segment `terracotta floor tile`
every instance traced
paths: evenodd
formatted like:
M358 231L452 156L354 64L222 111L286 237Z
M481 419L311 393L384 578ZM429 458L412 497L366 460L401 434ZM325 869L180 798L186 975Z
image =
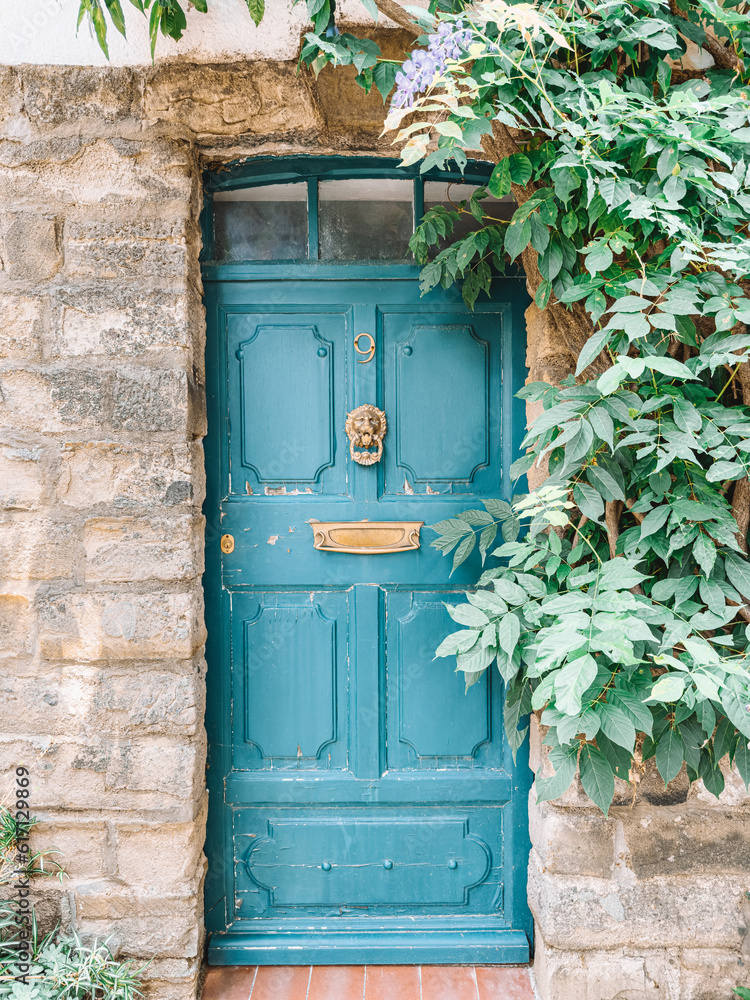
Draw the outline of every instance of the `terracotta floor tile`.
M419 1000L420 995L419 980L419 968L415 966L366 966L365 1000Z
M201 1000L249 1000L256 969L252 966L224 966L208 968Z
M363 1000L364 974L364 966L313 966L307 1000Z
M477 987L473 967L451 966L422 966L421 974L422 988L422 1000L477 1000Z
M527 968L523 967L499 967L477 967L476 972L479 994L479 1000L535 1000Z
M260 966L252 993L252 1000L306 1000L308 985L310 978L310 966Z

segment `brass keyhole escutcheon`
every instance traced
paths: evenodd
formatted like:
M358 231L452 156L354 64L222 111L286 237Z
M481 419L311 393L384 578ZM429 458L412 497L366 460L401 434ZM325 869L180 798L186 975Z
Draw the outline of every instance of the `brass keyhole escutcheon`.
M235 545L234 537L230 534L226 534L221 537L220 546L223 553L228 554L233 552Z
M354 339L354 348L356 352L362 355L367 355L362 359L358 359L358 363L365 364L372 360L376 349L375 341L372 335L368 333L359 333ZM363 350L359 346L359 340L366 337L369 341L369 347Z

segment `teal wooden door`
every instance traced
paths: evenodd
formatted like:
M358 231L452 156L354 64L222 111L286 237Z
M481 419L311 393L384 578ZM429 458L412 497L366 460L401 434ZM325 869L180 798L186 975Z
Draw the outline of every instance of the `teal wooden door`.
M411 267L288 267L283 272L256 268L256 279L207 281L209 410L206 592L208 621L211 821L208 842L207 917L213 963L520 962L528 961L530 928L526 897L528 765L521 759L515 767L502 733L502 678L491 670L467 694L453 662L433 659L436 646L452 625L443 604L478 577L479 563L472 558L450 579L450 562L428 545L433 534L422 528L420 548L378 555L315 549L315 522L414 521L427 524L455 515L483 497L508 495L508 466L524 420L512 395L523 378L525 294L521 279L498 279L493 299L469 314L455 290L421 296ZM382 461L367 467L353 462L344 430L347 412L368 402L387 414ZM376 346L371 360L353 348L357 334L368 333ZM230 535L234 551L221 553L220 538Z

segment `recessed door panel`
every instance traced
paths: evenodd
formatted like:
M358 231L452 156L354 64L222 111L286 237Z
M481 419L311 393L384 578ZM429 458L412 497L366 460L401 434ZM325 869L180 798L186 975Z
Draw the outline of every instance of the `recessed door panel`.
M388 630L386 648L387 718L387 756L389 768L439 768L448 766L458 768L503 767L501 733L493 743L493 725L502 706L502 683L490 672L486 673L466 692L464 674L455 671L455 658L435 658L435 637L457 630L444 605L462 600L457 592L396 593L386 595Z
M348 599L345 593L296 594L270 593L236 594L233 599L233 613L234 753L235 767L323 768L346 765Z
M476 916L488 913L501 918L503 902L500 880L503 861L503 803L481 809L465 807L429 812L421 808L383 809L344 808L334 813L314 809L301 817L286 809L248 809L237 812L234 827L234 858L241 911L258 917L290 912L311 917L359 911L372 917L403 915L415 907L433 916L458 913Z
M264 314L230 313L226 316L228 341L230 396L231 493L270 496L346 492L346 469L343 463L336 464L336 453L343 440L346 315L299 310L293 314L278 312Z
M502 492L502 452L500 442L502 419L502 355L503 311L467 315L384 309L381 317L384 359L383 396L387 412L398 412L398 421L384 467L386 496L408 492L432 494L471 493L490 496Z

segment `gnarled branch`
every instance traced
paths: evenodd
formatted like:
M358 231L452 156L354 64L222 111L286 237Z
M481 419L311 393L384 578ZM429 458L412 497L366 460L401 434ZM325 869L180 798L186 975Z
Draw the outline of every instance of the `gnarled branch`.
M417 37L423 33L423 30L411 16L394 0L374 0L375 4L379 11L385 15L394 22Z

